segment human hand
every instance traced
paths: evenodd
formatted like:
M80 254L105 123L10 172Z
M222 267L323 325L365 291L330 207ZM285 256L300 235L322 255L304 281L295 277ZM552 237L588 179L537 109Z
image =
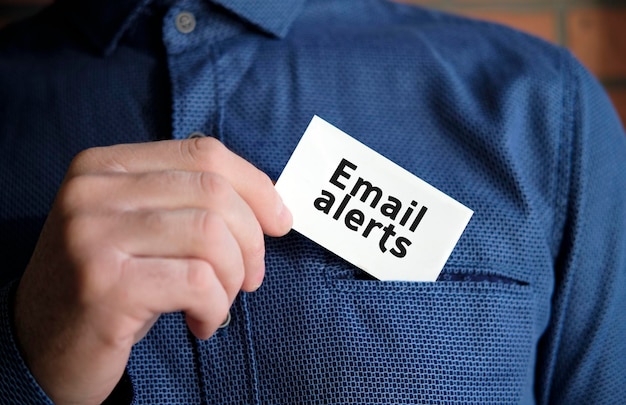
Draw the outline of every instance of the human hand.
M199 338L209 338L226 317L233 301L240 290L252 291L260 286L264 275L264 233L273 236L284 235L291 228L291 217L267 176L210 137L183 141L167 141L89 149L75 158L58 193L30 262L17 289L15 311L16 334L28 366L40 385L56 404L100 403L110 394L122 376L133 345L144 337L162 312L184 311L189 329Z

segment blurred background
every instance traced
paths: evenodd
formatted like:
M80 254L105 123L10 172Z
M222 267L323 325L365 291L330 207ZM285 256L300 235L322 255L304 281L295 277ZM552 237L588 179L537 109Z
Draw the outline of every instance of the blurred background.
M554 43L568 48L602 81L626 127L626 0L394 0L444 10L480 19L488 20L511 26ZM30 16L52 2L52 0L0 0L0 27Z

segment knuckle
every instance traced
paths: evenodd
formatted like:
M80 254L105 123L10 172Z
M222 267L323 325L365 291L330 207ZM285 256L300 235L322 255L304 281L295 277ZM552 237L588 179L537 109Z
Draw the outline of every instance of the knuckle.
M112 264L110 259L106 258L99 254L95 253L86 255L77 263L78 267L76 274L76 296L79 303L86 306L102 301L105 296L109 293L110 285L108 274L111 274L111 268Z
M245 278L245 274L243 266L236 266L239 268L235 268L230 271L224 281L224 287L229 295L229 297L234 298L241 288L244 282Z
M57 195L57 204L62 212L72 212L86 208L93 199L94 191L97 189L94 176L84 175L68 178Z
M263 234L258 226L257 229L249 244L247 252L250 257L257 260L262 260L265 256L265 242Z
M236 260L232 264L226 268L224 270L220 276L220 281L229 298L234 299L234 298L241 288L244 282L245 278L245 272L242 260Z
M127 198L130 195L142 195L142 193L154 193L156 189L163 195L172 192L168 190L177 190L182 181L185 185L193 183L189 179L193 177L194 173L171 169L150 171L126 174L120 176L119 186L115 191L119 194L121 199ZM139 201L139 205L144 203L143 199Z
M211 171L220 165L226 155L227 149L220 141L212 137L205 137L201 138L196 138L184 141L181 145L183 148L182 153L187 156L203 171Z
M187 283L192 289L200 292L201 294L207 291L213 290L215 282L215 275L211 266L206 263L196 260L190 260L188 265L187 278Z
M199 210L196 212L197 218L194 222L198 225L201 234L207 237L211 240L218 240L219 236L227 232L227 227L225 222L223 218L219 215L211 211L207 210Z
M137 216L138 221L144 229L149 229L152 233L157 234L166 233L168 229L168 222L161 211L141 211L137 212L130 212L125 215L133 215Z
M59 252L63 252L63 265L67 270L62 277L69 277L75 293L76 300L82 305L87 306L98 301L107 294L115 278L116 270L122 267L124 263L121 256L107 246L103 246L108 228L107 221L99 216L78 213L65 218L61 229Z
M268 189L273 189L274 185L272 181L269 176L265 173L259 170L254 171L256 172L257 177L255 180L256 184L257 184L261 187Z
M207 259L209 263L213 260L220 260L220 263L215 263L218 269L215 274L219 282L223 287L227 293L229 297L234 297L241 287L244 281L245 275L242 253L241 248L230 231L224 219L218 214L204 210L200 210L198 214L199 218L197 222L201 228L203 236L203 242L211 245L212 256Z
M212 312L217 316L226 316L230 308L230 304L239 290L233 286L236 284L236 277L231 277L227 280L221 279L216 273L214 268L209 264L200 260L190 260L188 265L187 278L187 283L196 296L211 300Z
M200 172L197 177L198 184L203 194L213 199L217 199L222 201L227 200L233 189L225 178L217 174L206 172Z
M124 144L111 147L94 147L86 149L78 153L73 159L68 172L70 176L94 172L107 172L111 171L116 172L127 171L119 158L124 156L127 152ZM114 149L115 153L110 152Z
M69 174L76 175L88 171L92 164L95 159L97 152L96 148L90 148L81 151L75 155L71 162L70 167Z
M94 230L99 228L88 216L75 213L76 214L66 216L63 221L62 230L62 239L66 248L69 253L80 254L84 256L90 251L88 249L93 239L93 235Z

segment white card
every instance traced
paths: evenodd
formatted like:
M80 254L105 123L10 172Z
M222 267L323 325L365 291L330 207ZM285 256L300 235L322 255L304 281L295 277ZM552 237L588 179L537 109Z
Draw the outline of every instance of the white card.
M276 188L293 215L295 230L380 280L435 281L470 219L473 211L315 115L305 132L276 184Z

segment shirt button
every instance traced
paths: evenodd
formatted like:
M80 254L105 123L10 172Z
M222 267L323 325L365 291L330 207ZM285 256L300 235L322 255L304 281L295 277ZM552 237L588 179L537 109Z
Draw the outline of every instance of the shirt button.
M198 131L195 131L191 133L186 137L189 139L199 138L203 138L207 136L203 133Z
M192 13L185 11L178 13L175 19L175 22L177 30L182 33L185 34L191 33L195 28L196 24L195 16Z
M222 329L228 326L231 321L231 315L230 310L226 318L219 327L221 329Z

